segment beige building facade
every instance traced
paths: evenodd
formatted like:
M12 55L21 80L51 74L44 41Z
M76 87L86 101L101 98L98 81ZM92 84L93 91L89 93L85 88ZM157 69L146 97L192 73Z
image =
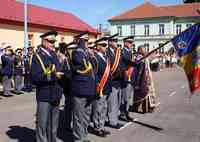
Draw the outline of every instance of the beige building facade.
M14 49L19 48L23 48L24 46L24 27L22 26L13 25L9 24L1 24L0 22L0 44L4 42L10 44L11 44ZM28 27L28 31L29 45L30 46L36 47L41 44L41 42L40 35L50 30L46 29L32 27ZM68 32L58 31L59 35L57 37L57 44L60 42L64 42L68 43L72 41L74 36L78 34L79 33ZM90 40L94 41L96 38L96 36L94 35L90 35Z
M92 27L83 21L81 19L70 13L51 9L40 7L34 5L28 4L28 32L29 46L33 46L36 47L41 44L41 42L40 35L50 30L56 30L59 34L57 37L57 46L59 42L64 42L68 43L72 41L74 36L81 33L82 32L87 31L91 34L90 35L91 40L95 40L98 34L97 30ZM0 45L4 42L10 44L11 44L14 49L19 48L23 48L24 46L24 10L23 3L13 0L4 0L1 2L0 9Z

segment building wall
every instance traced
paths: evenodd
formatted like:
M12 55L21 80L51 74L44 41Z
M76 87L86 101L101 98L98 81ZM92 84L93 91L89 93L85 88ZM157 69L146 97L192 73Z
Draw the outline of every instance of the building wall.
M15 48L23 47L24 33L21 31L23 31L22 27L18 26L14 26L10 25L0 24L0 43L5 42L10 44Z
M177 26L175 25L181 25L181 31L183 31L188 28L187 25L188 24L192 24L197 23L200 19L200 17L192 18L180 18L174 19L173 17L169 17L167 18L145 19L141 20L137 20L119 21L111 21L110 24L110 30L111 34L116 34L118 31L118 27L121 26L122 28L122 34L120 38L123 38L131 35L131 25L134 25L135 27L135 36L134 43L136 48L136 50L138 46L144 44L149 44L149 50L153 50L155 48L159 46L159 44L164 43L172 38L173 38L173 36L177 35L176 30ZM164 35L160 35L159 32L159 26L160 24L164 24ZM147 36L146 37L144 33L145 29L144 27L145 25L149 25L149 35ZM169 44L165 46L163 51L167 51L168 49L172 47L172 44ZM122 42L121 40L121 44L123 44Z
M4 42L11 44L14 49L19 48L25 47L24 46L24 31L23 26L19 26L6 24L1 24L0 22L0 45L3 41ZM48 31L47 29L43 29L30 27L29 26L28 31L29 37L30 35L32 39L31 41L31 45L35 47L41 44L41 42L40 35ZM57 37L57 41L58 41L56 44L58 45L59 42L64 41L64 42L68 43L72 41L73 40L73 36L77 35L77 33L69 32L65 32L59 31L58 30L59 34ZM90 37L93 42L95 38L96 37L91 35Z

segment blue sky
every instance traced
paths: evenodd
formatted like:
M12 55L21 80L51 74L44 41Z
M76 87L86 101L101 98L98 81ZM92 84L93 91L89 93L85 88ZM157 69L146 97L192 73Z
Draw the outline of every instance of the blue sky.
M79 17L86 22L96 28L98 24L103 24L103 25L107 24L107 20L112 17L117 15L130 9L142 4L147 0L28 0L28 2L33 4L35 5L39 5L45 7L56 9L58 10L70 12ZM148 0L149 1L154 4L159 5L167 5L178 4L182 3L183 0Z

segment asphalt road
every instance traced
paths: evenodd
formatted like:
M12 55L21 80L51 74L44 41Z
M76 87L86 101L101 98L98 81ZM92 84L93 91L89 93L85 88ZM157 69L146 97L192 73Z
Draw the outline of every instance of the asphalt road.
M90 134L89 139L93 142L200 142L200 95L198 93L190 98L189 97L189 92L187 83L186 78L183 72L179 67L175 69L166 69L160 72L154 73L154 77L156 89L156 91L160 104L159 108L153 113L144 115L140 114L133 113L131 114L139 120L134 123L127 123L124 128L120 130L116 130L108 128L112 133L111 135L106 138L100 138ZM10 98L4 98L0 96L0 117L0 142L34 142L35 113L36 109L35 104L35 98L34 93L30 93ZM67 142L70 141L65 132L59 135L59 137Z

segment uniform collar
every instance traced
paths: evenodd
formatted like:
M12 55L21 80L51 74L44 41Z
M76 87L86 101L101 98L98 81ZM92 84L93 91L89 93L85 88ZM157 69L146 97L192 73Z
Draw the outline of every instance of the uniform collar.
M132 49L125 46L124 49L128 51L132 51L130 50Z
M99 52L97 53L105 62L106 60L105 55L103 53Z

